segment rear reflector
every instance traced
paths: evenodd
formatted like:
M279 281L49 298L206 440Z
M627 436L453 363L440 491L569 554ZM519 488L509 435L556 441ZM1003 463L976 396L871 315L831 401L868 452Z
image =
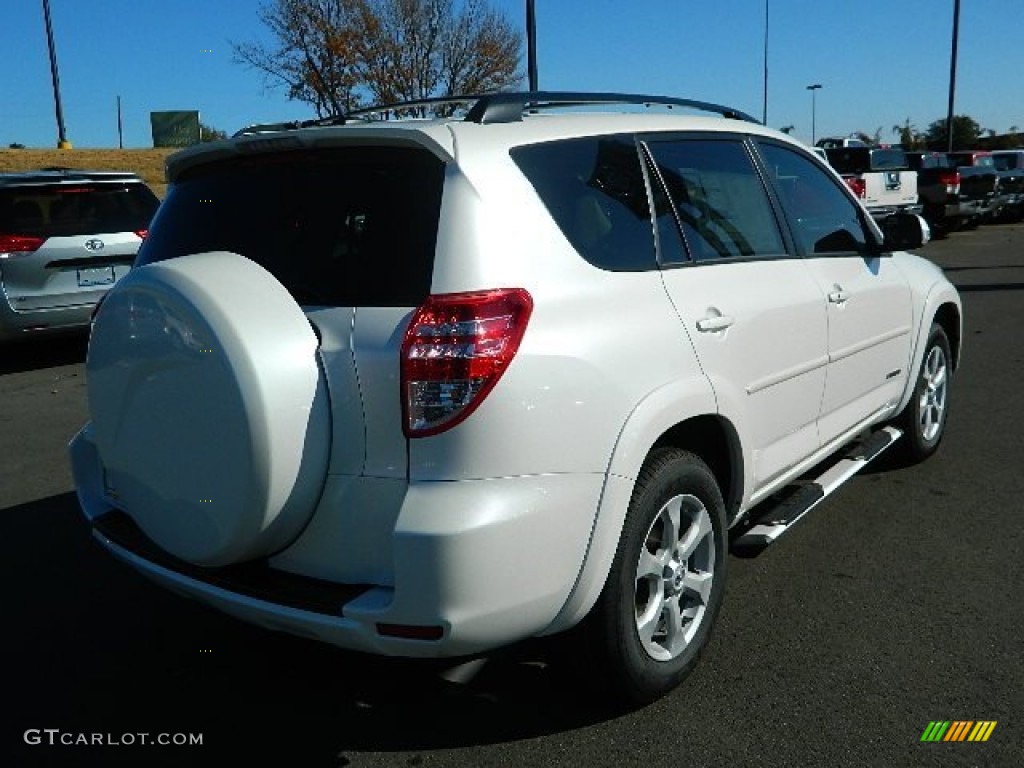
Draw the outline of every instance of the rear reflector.
M407 437L422 437L439 433L458 424L477 408L497 382L514 357L526 328L533 306L529 293L522 289L500 289L491 291L431 296L414 314L407 329L401 352L401 385L404 429Z
M45 242L45 238L35 236L21 235L14 235L0 234L0 255L4 255L33 252L39 248Z
M444 632L443 627L439 626L406 625L396 624L389 624L377 623L377 632L381 635L408 639L432 641L440 640L443 636Z

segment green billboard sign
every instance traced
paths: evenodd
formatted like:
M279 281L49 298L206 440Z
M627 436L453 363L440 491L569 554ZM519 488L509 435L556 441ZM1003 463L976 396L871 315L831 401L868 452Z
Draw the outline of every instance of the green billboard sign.
M161 111L150 113L153 143L154 147L186 147L200 143L199 111Z

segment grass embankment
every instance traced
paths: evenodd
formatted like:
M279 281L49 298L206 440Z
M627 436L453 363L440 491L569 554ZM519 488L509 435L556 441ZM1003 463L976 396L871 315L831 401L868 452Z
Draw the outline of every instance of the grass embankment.
M56 166L80 169L129 171L138 174L162 200L166 190L164 175L164 159L175 149L161 148L153 149L0 149L0 172L18 172Z

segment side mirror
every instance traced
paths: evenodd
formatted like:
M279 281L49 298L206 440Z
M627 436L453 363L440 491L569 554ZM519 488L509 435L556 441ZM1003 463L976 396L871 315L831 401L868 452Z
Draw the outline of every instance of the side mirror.
M880 221L879 225L884 235L883 250L887 252L909 250L921 247L930 241L930 228L926 221L919 215L908 213L896 213Z

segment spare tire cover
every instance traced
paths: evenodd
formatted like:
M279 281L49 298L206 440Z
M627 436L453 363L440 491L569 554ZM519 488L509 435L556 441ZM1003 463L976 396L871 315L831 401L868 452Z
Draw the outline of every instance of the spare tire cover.
M329 398L317 357L318 339L301 309L275 277L254 262L229 252L209 252L150 264L131 271L110 291L95 318L87 357L88 403L108 495L159 547L179 558L201 565L219 566L268 555L289 544L309 521L325 481L330 443Z

